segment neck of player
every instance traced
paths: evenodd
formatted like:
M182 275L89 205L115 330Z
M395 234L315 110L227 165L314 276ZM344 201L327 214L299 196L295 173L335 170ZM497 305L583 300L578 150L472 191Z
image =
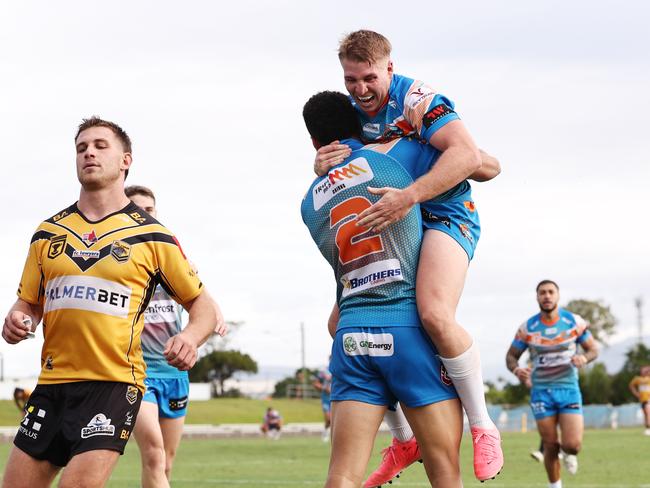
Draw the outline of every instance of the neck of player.
M130 200L125 195L123 181L118 181L119 184L111 185L107 187L99 189L87 190L81 187L80 195L77 206L85 217L93 221L100 220L105 217L120 210L129 204Z

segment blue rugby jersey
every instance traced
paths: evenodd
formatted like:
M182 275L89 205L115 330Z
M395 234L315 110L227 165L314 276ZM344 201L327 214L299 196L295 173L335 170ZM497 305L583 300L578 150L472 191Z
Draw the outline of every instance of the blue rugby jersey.
M141 336L142 351L146 366L146 377L151 378L181 378L188 377L188 371L181 371L167 363L163 353L167 341L171 337L181 332L182 328L181 313L182 307L178 304L158 285L144 313L144 326Z
M578 388L578 376L577 369L571 362L571 357L576 354L577 345L582 343L592 337L585 319L560 307L558 320L552 324L548 324L542 321L541 312L529 319L520 326L512 343L513 346L521 350L529 349L532 363L532 382L533 388Z
M434 133L450 121L460 119L454 110L454 103L443 95L437 93L421 81L411 79L401 75L393 74L386 103L376 113L370 114L365 112L351 99L353 105L357 111L361 122L363 132L362 136L366 143L375 142L383 142L397 137L408 136L415 136L427 142Z
M404 188L413 182L405 168L391 157L377 152L361 148L354 150L344 162L330 170L328 174L315 180L304 198L301 208L302 217L321 253L333 268L337 285L337 301L340 311L339 328L365 326L371 327L402 326L420 326L417 310L415 296L415 283L422 233L420 212L417 205L400 221L390 226L380 234L355 225L355 217L381 198L369 193L366 186ZM355 141L345 140L345 144Z

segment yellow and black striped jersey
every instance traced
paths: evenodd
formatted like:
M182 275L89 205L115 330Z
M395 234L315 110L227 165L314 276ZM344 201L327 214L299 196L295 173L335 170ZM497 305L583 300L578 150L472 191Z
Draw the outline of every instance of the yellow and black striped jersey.
M93 223L83 216L75 204L40 224L33 236L18 292L18 297L29 303L42 306L44 342L41 359L42 367L38 384L51 384L84 381L113 381L132 384L144 391L145 364L142 355L140 337L143 327L143 314L158 282L177 302L186 303L201 294L202 284L190 266L173 234L143 210L131 203L121 210Z

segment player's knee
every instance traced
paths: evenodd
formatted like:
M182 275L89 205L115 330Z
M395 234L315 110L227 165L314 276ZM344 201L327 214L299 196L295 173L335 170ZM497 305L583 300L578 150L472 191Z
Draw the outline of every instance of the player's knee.
M560 443L556 441L544 441L543 444L545 453L547 452L552 456L557 456L560 450Z
M563 451L568 454L578 454L581 448L581 444L580 440L571 440L567 441L563 441L562 446L561 446Z
M427 332L435 337L442 337L447 333L451 332L451 328L455 325L455 320L453 315L446 307L435 305L431 305L420 312L420 317L423 325Z
M165 450L161 447L155 446L151 446L143 452L143 464L145 469L149 471L157 472L161 472L165 470L166 462Z

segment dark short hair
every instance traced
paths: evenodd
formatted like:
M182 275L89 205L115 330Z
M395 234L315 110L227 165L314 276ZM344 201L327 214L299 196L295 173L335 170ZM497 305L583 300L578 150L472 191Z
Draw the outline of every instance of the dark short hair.
M358 116L348 97L340 92L328 91L323 91L311 97L306 103L303 109L303 117L308 131L313 139L324 146L336 140L359 136L361 131Z
M104 120L97 116L94 115L87 119L83 119L81 124L78 126L78 130L74 138L75 143L81 132L82 132L93 127L105 127L111 130L116 136L121 143L125 153L132 153L132 145L131 140L127 133L117 124L113 122ZM125 180L128 175L128 168L125 172Z
M537 284L536 291L537 292L538 292L540 287L547 284L551 284L555 286L555 287L559 292L559 287L557 283L552 280L546 279L541 281Z
M155 205L156 201L155 195L152 190L147 187L139 185L131 185L124 188L124 191L127 197L130 198L135 195L140 195L152 198Z

